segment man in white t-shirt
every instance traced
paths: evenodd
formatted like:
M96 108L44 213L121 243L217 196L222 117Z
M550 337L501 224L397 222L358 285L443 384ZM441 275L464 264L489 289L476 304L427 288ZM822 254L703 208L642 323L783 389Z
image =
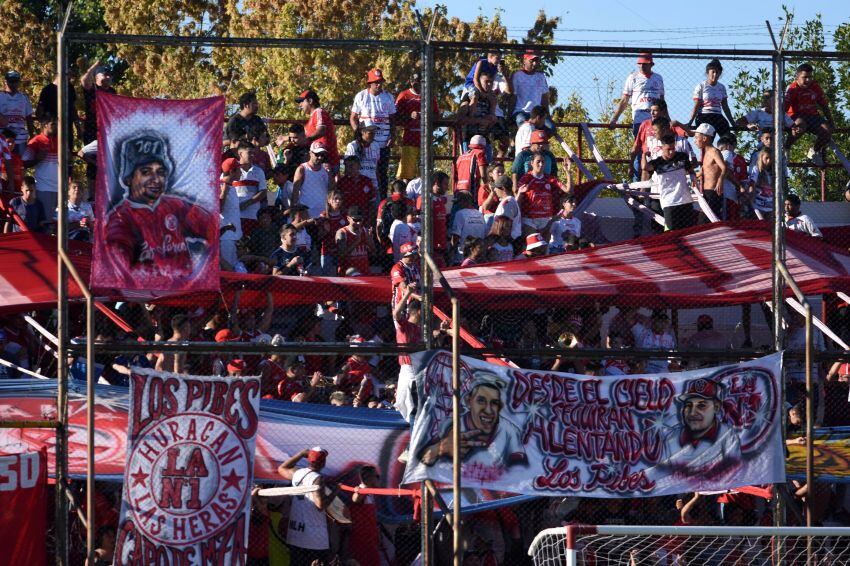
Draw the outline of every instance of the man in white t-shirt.
M240 177L232 183L239 201L240 213L241 218L256 221L259 210L267 201L265 174L261 168L253 164L253 155L256 149L253 145L247 142L240 142L237 149L240 165Z
M549 101L549 86L545 76L540 70L540 54L529 51L523 54L522 68L511 75L511 84L512 90L515 95L515 104L512 115L518 126L528 119L532 109L536 106L542 106L548 113Z
M317 446L310 449L305 449L294 455L281 464L278 469L279 475L291 482L293 487L318 485L317 491L292 497L286 541L289 548L292 566L312 566L316 560L321 563L326 560L330 545L325 511L337 496L338 486L326 486L327 482L321 472L325 466L328 454L327 450ZM307 458L307 468L295 468L304 457Z
M350 115L350 126L356 130L363 125L376 125L375 142L380 150L377 175L380 196L387 195L387 179L390 151L394 135L394 119L396 112L396 107L394 97L383 90L384 76L381 69L373 68L367 74L367 88L361 91L355 96Z
M500 201L493 216L505 216L511 219L511 240L517 240L522 234L522 221L521 212L513 191L511 178L505 175L501 175L493 182L493 190L496 196Z
M27 96L19 91L21 79L20 73L12 70L5 73L5 88L0 93L0 128L7 127L13 130L16 135L15 144L19 154L23 154L27 142L30 136L34 135L35 129L33 118L33 108Z
M798 195L792 193L787 195L784 202L785 216L785 224L787 228L793 231L807 234L813 237L822 238L823 236L820 230L809 216L801 213L801 200Z
M653 73L652 69L654 65L652 53L640 53L637 62L639 70L632 73L626 78L621 99L610 123L610 127L614 127L627 105L631 104L633 115L633 134L635 138L641 123L650 118L650 108L654 100L664 100L664 87L663 78L657 73Z
M473 195L468 190L455 193L457 209L454 215L450 231L450 237L455 256L455 264L460 264L463 257L463 248L467 238L471 236L483 238L487 235L488 229L484 216L476 206Z

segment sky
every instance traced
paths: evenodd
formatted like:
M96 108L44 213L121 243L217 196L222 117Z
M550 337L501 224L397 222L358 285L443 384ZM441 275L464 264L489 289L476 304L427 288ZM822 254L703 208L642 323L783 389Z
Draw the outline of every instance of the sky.
M820 12L828 40L839 24L850 21L847 0L808 1L720 0L704 3L683 1L633 3L626 0L599 0L578 2L545 0L532 4L526 0L504 0L494 3L464 0L443 0L449 14L468 21L480 14L490 17L499 8L511 39L521 39L542 8L549 17L559 16L561 21L555 33L555 44L566 45L631 46L643 48L660 47L746 49L772 49L772 43L764 20L769 19L777 36L781 29L782 3L794 11L794 24L800 25ZM549 84L557 88L562 98L573 92L579 94L594 120L610 100L619 97L624 79L636 67L634 60L623 58L580 58L572 57L557 67L549 78ZM664 77L666 95L673 119L688 120L691 111L693 87L704 78L705 60L663 60L656 58L655 71ZM721 81L728 85L741 69L753 71L766 65L752 62L726 61ZM416 0L419 8L434 6L434 0ZM730 105L736 114L743 113L744 108L736 108L734 98Z

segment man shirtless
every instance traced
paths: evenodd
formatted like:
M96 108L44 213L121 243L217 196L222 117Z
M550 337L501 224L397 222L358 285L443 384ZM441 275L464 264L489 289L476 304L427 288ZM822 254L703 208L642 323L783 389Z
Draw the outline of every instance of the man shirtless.
M720 151L712 145L715 134L714 128L710 124L704 123L694 130L695 143L701 154L701 169L699 175L704 198L712 210L718 218L722 217L723 182L726 176L727 165ZM708 223L709 219L705 213L701 211L698 224Z

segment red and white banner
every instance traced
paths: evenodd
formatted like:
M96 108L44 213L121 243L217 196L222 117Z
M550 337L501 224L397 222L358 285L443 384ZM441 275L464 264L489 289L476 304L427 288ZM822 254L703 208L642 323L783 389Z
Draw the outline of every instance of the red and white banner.
M129 431L121 513L117 538L114 564L160 563L162 559L171 564L244 564L247 549L255 441L259 420L260 378L197 377L135 369L131 377Z
M99 92L97 98L98 138L98 160L95 234L91 284L97 289L167 290L172 291L215 290L219 289L219 214L218 181L224 110L224 97L193 100L154 100L130 98Z
M9 566L25 564L31 566L47 565L45 542L47 523L47 468L46 447L36 452L24 452L7 455L0 455L0 537L3 541L2 550L0 554L0 566Z

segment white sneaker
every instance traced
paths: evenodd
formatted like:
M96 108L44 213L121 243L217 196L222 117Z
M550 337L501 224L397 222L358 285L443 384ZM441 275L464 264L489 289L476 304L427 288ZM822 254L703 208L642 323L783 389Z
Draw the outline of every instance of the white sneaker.
M408 449L406 449L398 456L397 461L401 463L405 464L408 462L409 458L409 453Z
M822 168L825 166L825 162L823 152L816 152L813 147L809 149L807 155L808 159L816 166Z

